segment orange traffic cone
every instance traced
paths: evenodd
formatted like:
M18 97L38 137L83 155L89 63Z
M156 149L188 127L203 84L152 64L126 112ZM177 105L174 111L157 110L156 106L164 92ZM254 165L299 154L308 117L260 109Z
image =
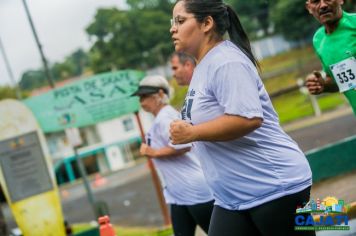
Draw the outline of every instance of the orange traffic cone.
M94 179L93 186L95 187L99 187L105 185L107 183L107 179L103 177L98 173L95 175L95 181Z
M116 236L114 229L111 223L110 224L110 220L109 216L106 215L102 217L99 217L98 221L100 226L99 231L100 229L100 236Z

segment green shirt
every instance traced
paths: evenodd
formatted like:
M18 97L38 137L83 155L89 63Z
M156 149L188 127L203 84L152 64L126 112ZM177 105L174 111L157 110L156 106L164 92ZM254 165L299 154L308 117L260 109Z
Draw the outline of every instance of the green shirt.
M342 17L335 31L330 34L326 34L324 26L318 29L314 36L313 41L314 48L317 54L321 61L324 71L335 80L338 78L334 78L329 66L340 62L348 58L352 57L356 57L356 14L351 14L344 11ZM345 91L344 94L348 100L356 116L356 89L350 89L352 90Z

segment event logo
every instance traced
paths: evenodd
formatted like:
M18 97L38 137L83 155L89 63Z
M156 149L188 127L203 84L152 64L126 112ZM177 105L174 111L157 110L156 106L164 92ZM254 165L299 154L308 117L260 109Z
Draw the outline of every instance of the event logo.
M296 209L295 224L295 230L301 231L302 230L350 230L350 226L348 224L348 218L347 214L346 214L350 207L350 205L345 205L344 200L339 200L334 197L326 197L322 202L319 198L310 200L304 207L299 207Z

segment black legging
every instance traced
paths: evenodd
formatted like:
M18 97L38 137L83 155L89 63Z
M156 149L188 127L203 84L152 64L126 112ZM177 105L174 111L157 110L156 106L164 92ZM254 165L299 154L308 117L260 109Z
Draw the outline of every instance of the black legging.
M213 205L214 201L193 205L179 205L171 204L171 215L173 228L175 236L194 236L195 234L196 226L199 225L207 234L211 217L213 209Z
M256 207L247 210L235 211L224 209L218 206L214 206L209 232L209 236L287 236L292 236L296 235L311 236L315 235L314 231L294 231L295 217L295 213L297 206L301 206L309 201L310 193L310 187L297 193L279 198Z

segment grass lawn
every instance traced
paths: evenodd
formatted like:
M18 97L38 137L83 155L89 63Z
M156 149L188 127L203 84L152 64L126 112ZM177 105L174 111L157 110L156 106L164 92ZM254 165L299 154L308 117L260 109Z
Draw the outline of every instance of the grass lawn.
M284 68L296 65L302 64L307 61L313 60L317 60L317 58L311 46L307 46L309 47L298 48L290 50L291 51L284 52L272 57L266 58L260 61L261 68L263 73L267 73L273 71L284 69Z
M298 90L297 92L290 93L276 98L272 100L274 106L279 116L281 123L286 123L295 120L296 118L300 118L314 115L313 107L312 106L308 95L301 94ZM322 111L326 111L337 107L346 103L341 94L337 93L325 95L318 97L318 103Z
M171 228L167 229L161 229L143 228L131 228L115 227L115 232L116 230L117 235L124 236L168 236L173 235L173 232Z
M263 81L266 89L269 92L267 93L272 93L280 90L283 88L285 88L296 84L297 82L297 73L295 72L291 72L293 73L289 73L281 75L280 76L269 79Z
M122 236L166 236L173 235L173 232L171 228L151 228L131 227L126 227L114 226L116 234ZM82 232L90 229L94 227L89 224L84 223L82 224L74 224L73 227L74 234Z
M85 223L77 223L79 224L75 224L71 225L73 230L73 233L79 233L87 230L92 228L94 226L89 225L91 224Z

